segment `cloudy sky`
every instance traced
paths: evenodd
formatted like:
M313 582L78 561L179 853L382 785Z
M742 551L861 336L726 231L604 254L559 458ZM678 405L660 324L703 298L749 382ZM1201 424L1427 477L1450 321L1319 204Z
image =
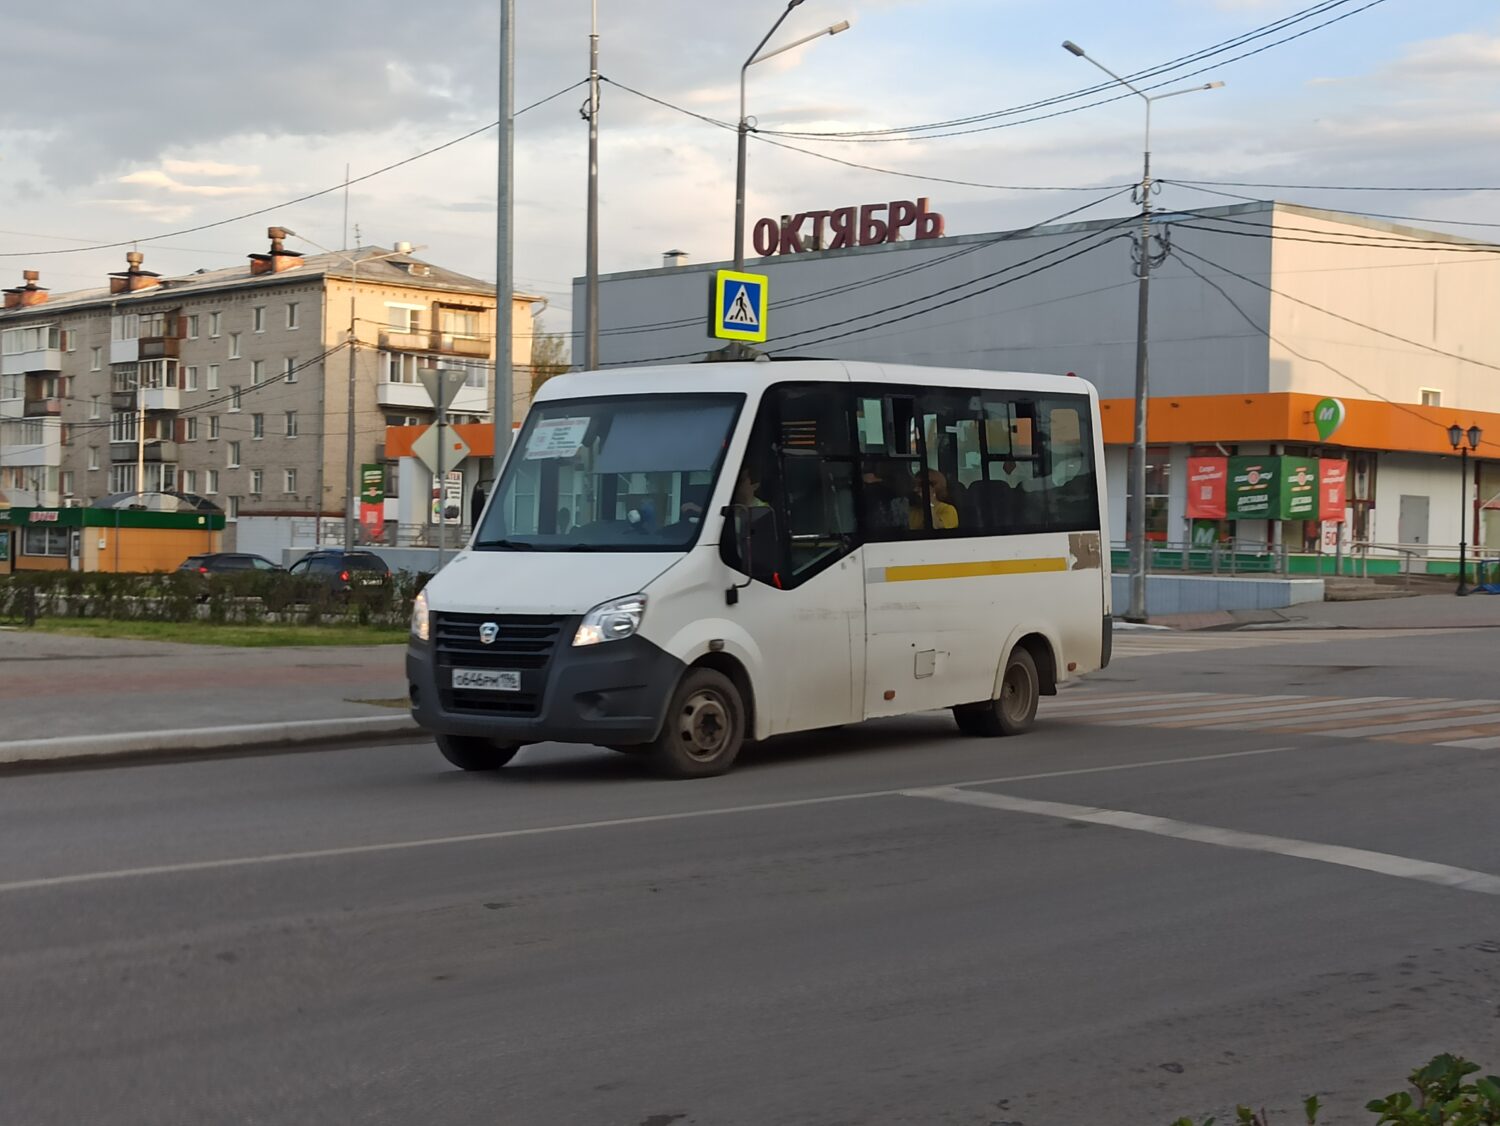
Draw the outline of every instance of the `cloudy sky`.
M264 227L281 222L331 248L345 242L342 191L194 233L175 233L282 203L436 146L496 120L499 0L263 0L251 5L160 0L141 5L78 0L6 11L6 83L0 118L0 285L33 266L55 292L91 286L122 265L124 250L87 247L137 238L149 267L168 274L229 265L264 247ZM1500 12L1493 0L1375 0L1323 0L1327 13L1211 60L1224 89L1175 99L1157 107L1153 148L1160 177L1317 185L1500 186ZM751 70L750 109L763 129L813 133L877 130L983 114L1087 88L1104 76L1059 48L1070 37L1118 72L1135 72L1180 58L1314 6L1307 0L806 0L782 26L782 43L846 18L854 26ZM751 143L748 215L757 216L928 195L953 234L1037 223L1093 196L926 183L890 171L998 185L1091 186L1124 183L1139 174L1141 105L1129 99L1035 121L1031 113L978 123L1005 126L922 140L781 139L820 156ZM680 247L698 261L728 258L732 244L734 134L607 84L601 121L602 270L657 266L662 251ZM603 75L711 119L736 117L738 65L785 7L784 0L599 0ZM348 211L363 244L425 243L424 257L488 279L494 276L495 135L492 130L353 187ZM587 138L580 87L517 119L516 282L552 300L548 328L567 328L570 278L582 271ZM517 105L528 105L585 78L589 0L517 0ZM1381 193L1230 187L1240 194L1409 216L1500 224L1500 192ZM1230 56L1347 13L1342 21L1236 62ZM1190 208L1226 200L1169 185L1162 204ZM1087 214L1123 215L1129 202L1116 199ZM1481 236L1485 227L1443 228Z

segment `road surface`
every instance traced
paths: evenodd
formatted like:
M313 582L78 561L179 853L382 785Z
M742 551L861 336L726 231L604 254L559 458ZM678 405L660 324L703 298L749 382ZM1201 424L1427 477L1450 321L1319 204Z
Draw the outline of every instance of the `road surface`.
M1359 1108L1439 1050L1462 1052L1500 1069L1500 693L1493 670L1500 630L1121 636L1115 665L1048 704L1033 735L991 742L961 738L944 715L916 716L756 747L732 776L690 784L651 780L627 757L595 750L529 749L502 776L462 775L421 744L0 776L0 1123L451 1123L751 1126L1156 1124L1252 1102L1290 1116L1301 1095L1320 1091L1335 1123L1368 1121Z

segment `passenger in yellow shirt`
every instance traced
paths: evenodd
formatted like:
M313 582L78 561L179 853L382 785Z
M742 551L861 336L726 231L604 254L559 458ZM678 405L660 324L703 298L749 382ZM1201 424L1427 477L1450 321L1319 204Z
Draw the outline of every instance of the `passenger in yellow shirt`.
M945 478L941 472L934 470L927 470L924 475L931 498L932 527L939 530L957 529L959 523L957 509L949 500L948 490ZM924 526L921 508L923 501L920 478L914 495L915 501L910 513L910 525L913 530L921 530Z

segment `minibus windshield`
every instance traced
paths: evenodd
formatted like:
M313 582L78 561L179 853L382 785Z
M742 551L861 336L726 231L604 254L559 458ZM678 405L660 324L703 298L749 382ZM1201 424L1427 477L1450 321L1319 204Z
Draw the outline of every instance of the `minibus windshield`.
M472 545L476 550L561 551L681 551L695 543L744 396L728 394L634 396L545 402L534 406L518 436L496 494L486 510Z

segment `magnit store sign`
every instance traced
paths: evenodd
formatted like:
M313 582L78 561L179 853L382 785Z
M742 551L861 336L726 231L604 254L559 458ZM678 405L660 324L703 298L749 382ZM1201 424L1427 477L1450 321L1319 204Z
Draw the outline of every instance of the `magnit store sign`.
M1228 468L1229 480L1226 515L1232 519L1275 519L1279 513L1277 502L1279 458L1272 456L1239 456L1230 458Z

